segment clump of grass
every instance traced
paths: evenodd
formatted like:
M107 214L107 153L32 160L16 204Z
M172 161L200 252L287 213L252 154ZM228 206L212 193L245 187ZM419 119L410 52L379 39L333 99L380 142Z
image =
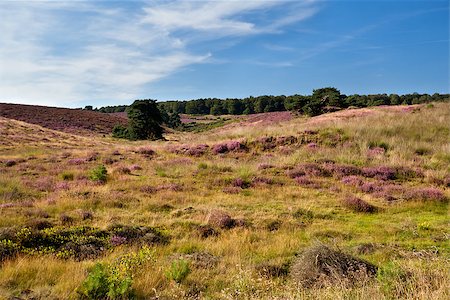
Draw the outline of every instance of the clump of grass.
M66 181L72 181L74 178L74 174L71 172L66 172L68 171L64 172L61 174L61 178Z
M344 206L355 212L370 213L374 213L380 210L376 207L359 198L352 196L347 196L343 201Z
M153 253L149 248L145 247L135 253L127 254L120 257L111 263L97 263L91 269L86 279L82 282L81 286L77 289L77 293L83 298L88 299L127 299L134 298L134 291L132 287L134 274L138 268L152 259Z
M187 261L183 259L181 259L173 261L169 268L165 273L166 277L170 280L172 280L176 282L176 283L180 283L185 280L191 271L189 265Z
M378 268L374 265L368 262L344 253L340 251L335 250L323 245L318 245L306 249L294 262L291 271L291 276L295 282L304 287L319 286L336 283L352 285L360 283L364 283L366 279L371 278L375 276Z

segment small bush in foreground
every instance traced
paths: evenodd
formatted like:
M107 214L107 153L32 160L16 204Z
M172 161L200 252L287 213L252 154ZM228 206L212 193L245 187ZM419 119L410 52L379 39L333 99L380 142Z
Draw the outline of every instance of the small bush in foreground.
M104 165L100 165L94 169L91 170L89 175L89 179L93 181L106 182L107 178L107 170L105 166Z
M191 271L189 265L189 263L185 260L181 259L179 260L173 261L169 269L165 272L166 277L170 280L174 280L176 283L180 283L188 276Z
M151 259L153 253L149 248L145 247L140 250L140 251L122 256L110 264L98 263L91 269L87 277L83 282L77 292L84 299L128 299L133 296L134 292L132 288L134 273L138 267L142 265Z

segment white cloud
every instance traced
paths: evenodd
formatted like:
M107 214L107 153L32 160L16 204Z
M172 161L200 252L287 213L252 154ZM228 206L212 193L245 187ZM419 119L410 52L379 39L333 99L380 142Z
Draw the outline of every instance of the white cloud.
M143 94L146 85L168 76L190 65L211 62L213 48L199 54L192 50L194 43L231 36L241 36L273 31L314 14L315 9L308 0L295 5L295 10L278 19L271 18L260 25L247 16L251 13L263 13L287 3L280 1L193 1L149 2L140 7L129 7L113 2L110 8L105 2L65 1L0 2L0 31L2 35L0 41L0 101L18 102L36 104L77 106L77 102L100 100L130 100ZM131 5L143 5L137 1Z

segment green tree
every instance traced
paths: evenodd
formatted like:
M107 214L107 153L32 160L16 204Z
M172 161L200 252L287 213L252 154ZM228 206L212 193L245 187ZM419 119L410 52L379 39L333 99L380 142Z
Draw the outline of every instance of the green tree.
M136 140L144 140L148 139L152 140L161 139L163 131L161 125L163 121L161 114L158 108L155 100L137 100L128 108L127 112L129 121L128 130L129 139Z

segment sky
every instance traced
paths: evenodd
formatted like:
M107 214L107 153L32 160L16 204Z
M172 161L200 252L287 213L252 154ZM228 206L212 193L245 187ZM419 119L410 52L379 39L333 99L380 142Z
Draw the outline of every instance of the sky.
M311 0L283 1L163 1L16 1L0 0L0 102L70 107L99 106L129 104L135 99L184 100L200 98L238 98L263 95L311 94L313 89L331 86L338 88L343 94L399 93L449 93L449 2L436 0L320 1Z

